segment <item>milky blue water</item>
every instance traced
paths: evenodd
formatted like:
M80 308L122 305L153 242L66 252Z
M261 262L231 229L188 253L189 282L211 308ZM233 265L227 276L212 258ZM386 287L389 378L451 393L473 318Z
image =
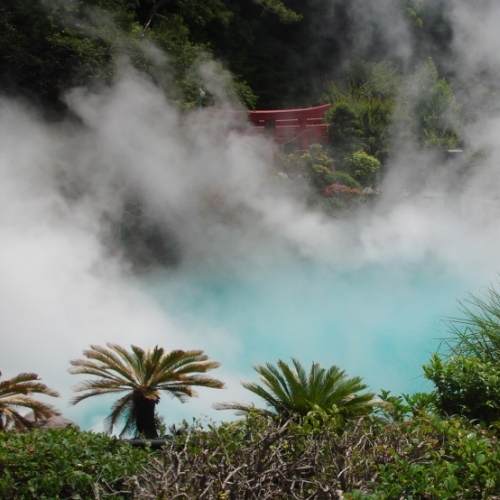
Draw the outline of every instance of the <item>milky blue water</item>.
M442 321L443 316L457 316L457 301L466 295L471 284L445 270L443 266L433 262L393 266L372 266L352 271L338 271L328 266L306 261L294 261L264 269L249 270L238 275L197 270L171 273L148 280L148 288L165 312L187 331L221 332L222 339L209 335L200 339L201 347L213 358L222 362L226 370L247 374L249 380L256 379L251 365L296 357L305 365L317 360L325 366L335 364L346 370L350 376L359 375L376 392L385 389L397 393L427 390L430 386L422 376L421 366L439 346L439 338L447 335L447 327Z

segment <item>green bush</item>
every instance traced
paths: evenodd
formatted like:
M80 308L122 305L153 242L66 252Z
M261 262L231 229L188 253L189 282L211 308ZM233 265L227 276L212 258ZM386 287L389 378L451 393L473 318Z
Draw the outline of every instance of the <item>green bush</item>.
M357 151L348 157L348 161L347 162L351 173L354 178L363 185L367 186L375 184L379 178L379 173L381 166L380 162L374 157L369 155L363 151Z
M490 361L482 361L476 357L458 356L453 356L444 361L435 353L430 362L424 368L425 377L435 383L438 400L438 408L447 415L462 415L470 419L477 419L489 424L500 419L500 367Z
M344 172L336 171L331 176L333 183L342 185L362 191L362 187L361 184L348 174Z
M108 484L117 490L122 490L124 485L124 476L130 476L140 471L148 463L150 452L141 449L133 448L117 439L101 434L78 431L72 428L49 430L36 429L31 432L21 433L10 431L0 433L0 498L12 500L84 499L95 498L94 489L101 485ZM122 493L118 498L133 498L130 494Z
M393 435L392 440L398 447L386 447L386 458L380 462L377 480L370 492L373 496L354 496L346 498L357 498L385 500L400 499L427 499L431 500L496 498L500 491L500 450L495 436L479 425L471 425L470 421L457 419L444 420L425 414L421 416L385 429ZM381 459L384 450L378 450L374 460Z

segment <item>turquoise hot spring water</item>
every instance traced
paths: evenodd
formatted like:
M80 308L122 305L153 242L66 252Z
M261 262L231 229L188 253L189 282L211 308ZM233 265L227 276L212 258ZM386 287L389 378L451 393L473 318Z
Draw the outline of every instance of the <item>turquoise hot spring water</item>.
M477 291L483 277L467 278L451 271L441 264L430 259L423 262L392 265L368 265L355 270L341 271L329 265L305 260L295 260L269 267L243 270L237 273L225 273L196 269L171 272L149 278L142 285L155 299L168 316L183 330L199 332L200 345L211 357L221 362L225 373L235 373L239 379L257 380L251 365L297 358L306 366L318 360L325 366L338 365L351 376L361 376L366 384L378 394L382 388L396 394L430 390L430 383L423 378L421 366L428 361L431 353L439 348L440 339L448 335L448 328L443 318L459 315L457 299L463 299L470 292ZM167 399L169 420L194 416L191 404L180 405ZM206 414L214 418L227 418L229 414L217 414L207 406ZM239 392L239 400L252 400L249 392ZM217 400L227 400L228 396L222 393Z

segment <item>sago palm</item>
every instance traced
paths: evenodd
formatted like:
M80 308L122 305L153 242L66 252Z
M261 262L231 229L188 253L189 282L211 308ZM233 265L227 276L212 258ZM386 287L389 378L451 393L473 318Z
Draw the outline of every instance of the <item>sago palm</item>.
M0 430L6 430L12 428L16 428L25 429L33 426L33 422L27 419L18 412L23 408L31 409L34 413L35 421L40 418L47 419L58 414L54 407L48 404L39 401L34 398L32 394L42 394L58 398L59 394L40 382L37 374L33 373L21 373L8 380L0 381Z
M68 372L75 374L95 375L98 379L85 381L74 387L74 391L83 393L72 399L71 403L76 404L89 397L106 394L127 393L113 404L111 413L105 420L105 431L110 433L119 420L123 420L125 424L120 436L126 435L133 431L147 438L158 438L155 408L160 399L160 392L165 391L183 402L189 397L197 396L193 386L220 388L225 386L220 380L201 375L221 365L211 360L200 350L185 351L181 350L165 351L157 346L147 351L132 345L131 352L116 344L107 343L108 348L93 345L82 353L88 358L69 361L73 367Z
M246 413L252 410L271 415L278 415L285 418L301 418L317 408L328 412L335 408L343 417L347 418L370 413L374 406L373 393L357 394L367 388L360 377L348 378L344 371L334 365L328 369L323 368L319 363L313 363L308 374L298 360L293 359L293 368L280 359L277 363L277 367L267 362L265 366L258 365L253 368L259 373L262 384L243 382L244 387L260 397L267 403L268 409L257 409L253 405L234 403L220 403L213 406L217 409L234 409L241 413Z

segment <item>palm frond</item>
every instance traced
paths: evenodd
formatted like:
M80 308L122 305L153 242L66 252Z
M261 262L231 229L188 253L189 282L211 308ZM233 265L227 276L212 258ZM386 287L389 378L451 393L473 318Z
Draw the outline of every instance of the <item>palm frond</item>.
M133 409L133 393L131 392L119 399L113 404L111 414L105 419L104 432L111 435L114 427L119 420L123 420L127 421L130 419L131 413Z
M110 376L111 376L110 372L115 372L125 379L131 382L135 381L133 370L133 365L123 363L122 358L123 354L119 351L117 351L119 355L117 355L112 351L121 347L114 344L107 344L109 348L108 349L97 345L91 345L89 350L84 350L83 353L88 359L100 361L101 365L95 364L95 368L99 368ZM79 360L72 360L70 363L75 366L78 364L84 366L86 365Z
M111 394L124 392L127 388L117 388L115 389L99 389L91 390L87 393L76 396L70 400L70 405L75 405L80 402L90 397Z
M293 368L283 361L279 359L276 366L267 363L265 367L259 365L253 368L259 373L262 385L247 382L241 383L244 387L263 399L271 410L276 414L289 417L294 415L303 417L311 411L320 408L326 411L330 411L335 407L346 417L366 414L372 411L374 393L358 394L367 388L360 377L348 379L346 373L334 365L328 369L324 369L319 363L312 363L308 373L297 359L293 359ZM250 406L236 403L221 403L216 405L216 409L234 409L241 412L246 412ZM267 410L261 410L271 413Z
M217 410L234 410L237 412L234 414L241 416L247 415L249 413L255 412L270 417L275 415L274 413L264 409L258 408L253 404L249 404L233 402L226 402L224 403L215 403L211 406Z

